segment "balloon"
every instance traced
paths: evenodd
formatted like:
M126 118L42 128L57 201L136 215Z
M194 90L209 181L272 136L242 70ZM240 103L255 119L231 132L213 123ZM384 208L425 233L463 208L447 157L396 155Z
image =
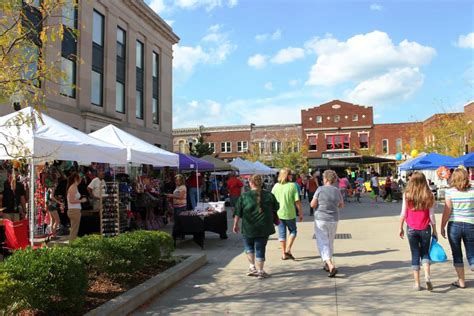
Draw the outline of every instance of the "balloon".
M440 166L436 171L437 174L440 179L449 179L450 175L450 170L447 168L443 166Z
M396 153L395 158L398 162L399 161L402 159L402 154L400 153Z
M418 155L418 151L415 149L414 148L411 152L411 156L412 158L416 158Z

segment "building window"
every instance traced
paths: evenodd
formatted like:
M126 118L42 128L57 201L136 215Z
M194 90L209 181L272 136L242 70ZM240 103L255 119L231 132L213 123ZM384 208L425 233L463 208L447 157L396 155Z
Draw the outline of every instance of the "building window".
M103 103L103 78L104 50L103 46L104 38L104 16L98 12L94 10L93 13L93 45L92 58L91 91L92 89L91 98L91 103L101 107Z
M257 141L259 142L254 142L253 149L254 147L254 153L261 155L264 154L265 150L265 143L262 141Z
M383 139L382 142L382 151L384 154L388 154L389 150L389 146L388 139Z
M335 115L334 118L334 122L340 122L340 116L339 115Z
M221 145L221 152L224 153L230 153L231 151L231 142L222 142Z
M279 141L272 141L271 144L271 153L281 153L282 151L282 143Z
M322 116L316 116L316 123L322 123Z
M76 10L77 1L66 1L62 7L62 24L70 29L76 29L77 19L77 8Z
M397 138L396 141L396 152L398 153L402 153L402 140L401 138Z
M317 151L317 136L315 135L309 135L308 138L308 150L311 151Z
M207 144L210 150L212 150L213 153L215 153L215 143L210 143L212 142L208 143Z
M144 69L143 58L144 47L143 43L137 40L136 43L136 119L143 119L144 115L143 98L144 83L143 67Z
M359 134L359 148L362 149L368 149L369 147L369 138L367 133L362 133L364 134Z
M358 114L353 114L352 117L352 121L358 121Z
M125 113L125 88L126 66L126 32L118 26L117 30L116 47L116 108L116 112Z
M157 53L153 52L152 63L152 81L153 87L152 92L153 90L152 97L152 120L154 124L159 124L159 56Z
M67 1L62 8L62 22L64 29L61 45L61 67L62 77L60 80L60 94L73 98L76 96L76 68L77 46L77 41L74 33L77 26L77 10L73 1Z
M74 98L75 98L75 87L76 81L75 83L76 73L76 63L68 58L61 57L61 71L64 77L60 77L60 94Z
M185 148L186 142L185 140L180 140L178 143L178 145L179 149L178 149L180 153L184 153L185 152Z
M290 152L294 153L299 152L299 148L300 146L298 141L294 140L292 141L288 141L286 144L287 151Z
M247 152L248 150L248 142L246 141L238 141L237 144L237 152Z
M350 147L350 142L349 135L345 134L347 135L327 135L326 138L327 150L336 150L349 149Z

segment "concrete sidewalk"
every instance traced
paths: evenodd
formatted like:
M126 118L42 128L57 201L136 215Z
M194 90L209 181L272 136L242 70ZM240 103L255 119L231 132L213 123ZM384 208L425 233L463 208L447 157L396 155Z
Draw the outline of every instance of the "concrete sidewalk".
M230 233L228 240L220 240L218 235L210 233L206 236L205 251L209 261L207 265L135 312L136 315L201 314L324 315L391 314L474 315L474 273L466 269L467 289L456 289L449 284L457 279L451 262L432 265L432 280L435 287L433 292L412 290L413 283L408 242L398 237L398 226L401 203L384 203L372 204L365 196L360 203L348 203L341 213L338 233L351 235L352 239L338 239L335 243L335 258L339 273L336 278L328 278L327 273L322 270L322 265L313 235L313 218L308 216L308 206L305 202L305 222L298 224L298 235L293 252L297 261L282 261L276 234L271 236L267 249L266 271L271 274L271 278L260 280L245 275L248 265L246 258L242 251L241 236ZM178 245L177 254L201 253L200 248L191 241ZM451 259L449 243L441 238L440 242ZM441 218L441 206L437 211L438 231Z

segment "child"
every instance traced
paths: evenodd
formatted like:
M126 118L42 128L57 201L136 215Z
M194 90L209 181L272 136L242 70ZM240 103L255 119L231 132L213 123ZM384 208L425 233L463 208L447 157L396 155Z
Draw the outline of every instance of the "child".
M403 223L407 221L407 234L412 257L412 265L415 282L414 289L417 291L421 290L420 283L420 261L423 266L425 277L425 281L427 290L431 291L433 287L430 274L430 259L429 254L431 235L437 237L436 225L434 213L434 197L428 186L424 174L420 172L415 172L410 179L404 194L401 214L399 235L403 240L404 236Z

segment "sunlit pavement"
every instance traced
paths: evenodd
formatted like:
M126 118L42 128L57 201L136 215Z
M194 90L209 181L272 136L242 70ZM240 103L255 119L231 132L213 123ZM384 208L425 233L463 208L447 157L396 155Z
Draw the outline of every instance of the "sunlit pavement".
M336 278L329 278L324 270L313 237L313 218L308 215L308 205L305 201L305 220L298 225L298 236L293 251L296 261L282 261L276 235L272 235L267 248L266 271L271 274L270 278L262 280L245 276L248 266L242 250L241 236L229 233L229 239L221 240L218 235L211 233L206 234L205 250L201 249L191 241L178 244L177 254L207 253L209 263L166 292L136 311L136 315L194 314L325 315L391 314L440 315L474 315L474 273L466 269L467 289L458 289L449 285L456 277L451 261L432 265L432 280L435 288L432 292L412 290L413 283L410 262L410 254L407 240L401 240L398 236L399 215L401 203L372 203L364 196L361 203L351 202L342 210L338 233L350 235L351 239L337 239L335 243L335 259L339 272ZM451 258L448 241L441 238L440 242ZM437 208L437 220L440 225L442 206Z

